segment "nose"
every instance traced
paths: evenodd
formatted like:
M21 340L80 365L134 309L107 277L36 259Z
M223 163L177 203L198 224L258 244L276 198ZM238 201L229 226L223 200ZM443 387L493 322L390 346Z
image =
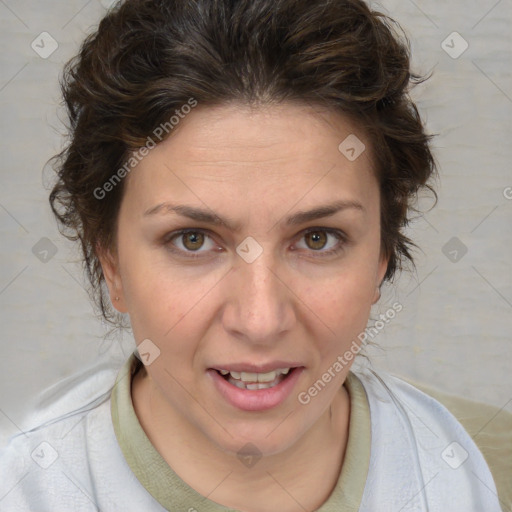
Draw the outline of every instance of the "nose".
M223 326L233 336L252 344L265 345L273 345L291 329L296 319L296 299L288 284L283 266L277 264L275 259L268 251L264 251L253 263L248 263L241 258L236 261L233 269L225 285L227 290L228 299L223 312Z

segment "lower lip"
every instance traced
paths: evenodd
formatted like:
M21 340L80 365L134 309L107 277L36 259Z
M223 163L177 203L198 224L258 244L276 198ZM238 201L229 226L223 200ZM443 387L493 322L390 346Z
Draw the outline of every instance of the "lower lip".
M273 408L284 402L291 394L304 368L299 366L291 372L288 377L272 388L256 390L249 390L241 389L231 384L215 370L210 369L206 372L210 374L216 388L220 393L230 404L239 409L247 411L261 411Z

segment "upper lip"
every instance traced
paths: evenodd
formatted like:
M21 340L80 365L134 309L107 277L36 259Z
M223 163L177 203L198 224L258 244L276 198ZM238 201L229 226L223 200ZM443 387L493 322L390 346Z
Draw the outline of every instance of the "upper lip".
M267 373L278 369L282 369L298 367L302 366L301 364L296 362L276 361L271 362L258 364L252 363L235 363L223 365L217 365L211 368L217 370L224 370L237 372L258 373Z

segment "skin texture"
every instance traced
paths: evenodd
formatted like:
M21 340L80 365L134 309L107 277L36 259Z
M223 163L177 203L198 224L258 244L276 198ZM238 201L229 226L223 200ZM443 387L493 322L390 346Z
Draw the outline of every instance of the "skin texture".
M372 169L370 144L354 162L349 161L337 148L350 133L365 141L364 133L340 114L322 111L306 105L288 103L277 106L252 108L237 104L208 107L198 106L180 123L171 136L150 152L128 176L118 220L117 243L115 251L104 251L100 257L113 303L119 311L129 313L136 343L149 339L160 349L160 356L133 379L132 394L136 414L152 443L178 475L197 491L220 504L250 512L313 510L326 501L340 475L348 436L350 401L343 383L350 368L346 367L306 406L297 400L299 392L307 390L349 347L366 326L372 305L379 297L378 289L386 270L387 260L380 252L379 187ZM280 406L264 411L243 411L227 403L214 387L206 369L241 362L265 363L278 360L299 362L305 368L290 396ZM163 208L148 216L143 213L164 202L205 208L241 226L238 232L180 216ZM338 200L358 202L364 209L346 208L332 216L286 227L282 220L295 212L312 209ZM264 251L254 262L246 263L235 250L248 235L254 238ZM253 467L245 467L236 454L249 441L264 455ZM206 234L198 242L172 233L185 228L204 229ZM320 228L344 231L348 240L344 242ZM317 228L318 238L305 233L307 228ZM336 247L342 248L338 254L321 256Z

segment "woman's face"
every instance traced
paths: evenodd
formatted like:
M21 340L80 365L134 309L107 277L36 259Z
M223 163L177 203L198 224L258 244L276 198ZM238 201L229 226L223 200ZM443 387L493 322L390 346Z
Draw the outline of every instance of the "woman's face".
M338 357L354 347L369 318L370 310L388 263L380 254L379 189L371 167L369 143L358 158L359 146L350 151L352 138L339 147L350 134L365 142L364 134L340 115L317 111L308 106L285 104L253 110L240 105L197 108L180 121L172 136L152 149L128 175L118 220L117 253L112 264L101 258L111 293L119 310L129 313L136 343L144 342L142 353L150 380L163 405L162 415L171 415L187 427L187 435L202 435L223 450L235 453L250 441L263 453L277 453L293 445L325 415L338 394L352 362L340 364ZM320 379L324 384L318 392L307 392Z

